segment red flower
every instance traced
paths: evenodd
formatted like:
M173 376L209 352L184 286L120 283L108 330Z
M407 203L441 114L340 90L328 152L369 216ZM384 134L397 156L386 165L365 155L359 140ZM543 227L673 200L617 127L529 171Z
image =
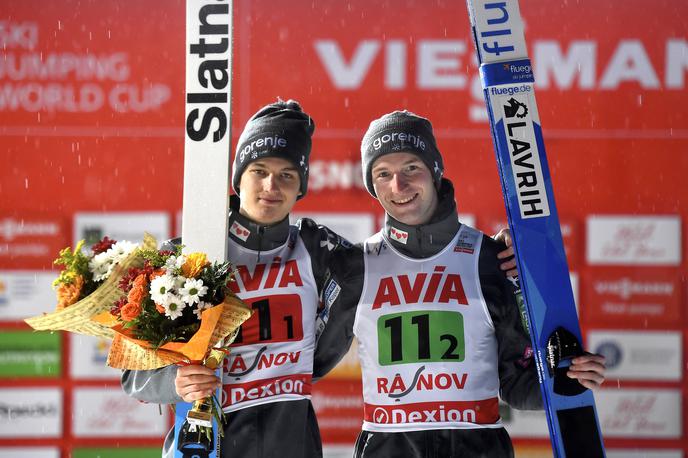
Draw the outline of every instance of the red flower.
M106 235L102 240L93 245L91 248L94 254L94 255L99 254L106 251L112 247L116 242L116 240L109 239Z

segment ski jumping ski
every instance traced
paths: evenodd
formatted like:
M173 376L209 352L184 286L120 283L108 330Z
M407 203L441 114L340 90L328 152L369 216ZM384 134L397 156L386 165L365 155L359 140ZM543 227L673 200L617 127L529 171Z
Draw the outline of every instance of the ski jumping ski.
M233 0L220 0L212 2L201 0L186 0L186 90L183 205L182 216L182 239L186 250L206 253L211 261L222 262L226 260L228 225L230 169L231 129L232 40ZM211 420L213 433L209 435L200 434L200 426L208 426L207 420L202 420L189 413L193 403L179 402L175 407L174 458L217 458L221 457L219 432L222 427L215 419ZM222 403L222 391L218 390L216 394L218 400ZM220 377L222 366L216 371Z
M582 353L581 335L558 218L535 97L532 68L527 52L518 0L467 0L472 31L480 66L480 72L489 118L509 224L515 248L521 290L535 357L554 455L559 458L585 457L590 458L605 457L605 452L592 392L565 375L572 358Z

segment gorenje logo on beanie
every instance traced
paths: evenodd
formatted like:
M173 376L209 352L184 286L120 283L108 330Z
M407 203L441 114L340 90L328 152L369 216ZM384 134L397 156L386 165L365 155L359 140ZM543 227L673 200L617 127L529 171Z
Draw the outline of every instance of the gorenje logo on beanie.
M405 144L409 144L415 148L425 151L426 147L426 144L422 137L416 134L401 132L393 132L384 134L374 139L372 143L375 150L379 150L387 143L401 142Z
M269 147L273 149L282 148L286 148L288 143L286 138L276 135L272 136L268 136L262 137L252 141L246 145L239 153L239 161L244 162L248 154L254 152L255 148L267 148Z

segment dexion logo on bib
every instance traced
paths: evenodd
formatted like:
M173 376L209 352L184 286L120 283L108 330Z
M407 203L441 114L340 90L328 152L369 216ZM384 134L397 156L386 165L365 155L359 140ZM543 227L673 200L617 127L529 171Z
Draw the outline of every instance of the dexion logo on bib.
M499 418L497 398L487 399L488 400L474 401L430 402L416 403L396 406L364 404L364 420L369 423L382 424L429 423L461 422L479 424L494 424Z

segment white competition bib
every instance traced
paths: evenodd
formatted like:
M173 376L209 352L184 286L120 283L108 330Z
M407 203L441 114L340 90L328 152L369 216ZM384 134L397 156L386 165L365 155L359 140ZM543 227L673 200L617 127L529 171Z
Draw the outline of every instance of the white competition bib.
M364 430L390 432L455 428L500 427L497 396L499 388L497 346L493 325L479 285L478 264L483 233L462 225L457 235L445 249L433 257L414 260L396 251L380 232L365 242L365 283L354 326L354 332L358 340L363 377L364 405Z
M224 359L223 380L223 411L228 412L264 403L310 398L314 348L314 327L318 296L309 255L301 239L292 227L291 237L282 247L269 251L258 252L246 249L230 239L228 260L236 267L236 282L232 284L232 288L242 300L255 310L253 316L243 324L239 335L231 347L229 355Z

